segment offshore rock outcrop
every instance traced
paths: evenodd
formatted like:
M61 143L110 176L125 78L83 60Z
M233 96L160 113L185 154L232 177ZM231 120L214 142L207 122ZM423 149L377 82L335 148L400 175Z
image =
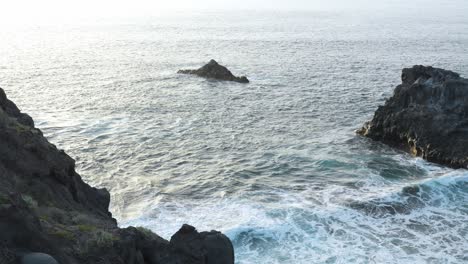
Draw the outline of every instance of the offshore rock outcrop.
M34 123L31 117L20 112L14 103L7 99L4 92L0 87L0 263L36 263L85 264L89 263L112 264L181 264L185 263L204 264L234 264L233 248L229 238L216 231L198 233L193 227L185 226L168 241L144 228L118 228L116 221L108 210L110 199L108 190L94 188L86 184L75 170L75 161L66 154L47 141L40 130L34 127Z
M232 81L242 83L249 83L249 80L244 76L239 77L235 76L225 67L219 64L215 60L211 60L209 63L200 68L196 70L179 70L178 73L185 74L191 74L206 78L213 79L228 81Z
M357 133L392 146L400 148L429 161L449 166L455 168L468 168L468 80L460 77L457 73L437 68L421 66L403 69L402 76L402 84L397 86L392 97L386 101L385 105L378 108L372 120L364 125Z

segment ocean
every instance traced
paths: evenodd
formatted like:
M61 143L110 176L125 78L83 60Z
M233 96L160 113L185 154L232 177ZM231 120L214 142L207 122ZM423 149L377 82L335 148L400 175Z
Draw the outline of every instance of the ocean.
M30 114L48 139L76 159L77 170L89 185L107 188L111 193L111 211L121 226L133 225L147 227L167 239L185 222L201 230L221 230L233 241L237 264L262 263L468 263L468 171L445 168L356 135L356 131L393 92L394 87L400 83L401 69L417 64L430 65L458 72L463 76L468 77L468 17L464 12L445 14L427 13L422 9L417 12L383 13L315 11L291 12L281 11L177 12L136 19L84 21L74 24L59 24L0 27L0 85L23 112ZM180 69L197 68L207 63L211 58L226 66L236 75L246 75L252 83L244 84L209 80L175 73ZM419 196L412 195L410 190L416 186L421 191Z

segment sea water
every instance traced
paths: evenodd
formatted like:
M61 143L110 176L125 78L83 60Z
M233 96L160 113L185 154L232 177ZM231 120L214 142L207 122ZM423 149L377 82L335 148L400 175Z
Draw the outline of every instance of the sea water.
M201 230L221 230L234 242L237 263L468 263L468 171L445 168L358 136L354 133L392 93L395 86L400 83L401 68L417 64L432 65L468 75L468 17L465 12L443 14L419 11L394 14L343 12L178 12L145 18L66 24L3 27L0 31L0 85L22 110L30 114L48 139L76 159L78 171L89 185L108 188L112 195L111 210L122 226L135 225L149 228L167 239L185 222ZM239 75L247 75L252 83L244 84L217 81L176 74L178 69L199 67L213 58ZM415 186L419 188L418 195L403 191Z

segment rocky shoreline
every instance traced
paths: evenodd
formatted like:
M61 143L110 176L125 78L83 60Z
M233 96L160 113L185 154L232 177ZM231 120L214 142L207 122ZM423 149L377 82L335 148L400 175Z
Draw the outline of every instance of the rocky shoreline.
M198 232L193 226L185 225L168 241L147 229L131 227L120 229L109 211L110 195L107 190L94 188L85 183L75 169L75 161L65 153L47 140L39 129L35 128L33 119L20 111L14 103L8 99L4 91L0 89L0 263L87 264L95 263L108 264L187 264L234 264L234 250L230 239L218 231ZM402 83L395 88L394 95L378 108L372 120L366 123L357 133L364 136L407 151L426 160L456 168L468 168L468 80L451 71L423 66L402 69ZM231 74L225 67L212 61L207 65L198 70L180 71L205 77L244 82ZM398 213L406 210L406 206L396 207L386 206L383 213ZM376 211L365 204L351 204L353 209ZM412 188L403 191L414 196L420 189Z
M395 88L394 95L378 108L372 120L364 125L357 133L388 145L402 149L432 162L456 168L468 168L468 80L462 77L457 73L441 69L419 65L402 70L402 83Z
M194 227L185 225L168 241L146 229L133 227L119 228L116 221L108 210L111 196L107 190L94 188L85 183L75 169L75 161L65 153L47 141L40 130L36 128L31 117L21 112L12 101L8 100L4 91L0 87L0 263L47 264L59 263L64 264L92 263L109 264L181 264L185 263L206 264L234 264L234 253L231 241L222 233L215 231L199 233Z

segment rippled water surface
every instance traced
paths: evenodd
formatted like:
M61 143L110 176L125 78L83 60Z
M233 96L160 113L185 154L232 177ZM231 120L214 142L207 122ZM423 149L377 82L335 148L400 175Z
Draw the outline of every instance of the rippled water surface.
M49 139L77 160L78 171L89 184L108 188L112 195L111 211L121 224L146 226L168 239L183 223L193 224L201 230L217 229L226 233L234 243L238 263L468 263L468 172L439 167L355 135L354 131L368 119L399 82L401 68L419 64L428 64L453 70L468 77L468 20L464 12L444 16L360 14L324 12L295 13L277 12L245 12L209 13L180 13L135 20L65 25L0 28L0 85L22 110L30 114ZM179 68L197 68L212 58L229 67L235 74L249 76L250 84L228 83L175 74ZM419 195L413 195L411 185L419 188Z

